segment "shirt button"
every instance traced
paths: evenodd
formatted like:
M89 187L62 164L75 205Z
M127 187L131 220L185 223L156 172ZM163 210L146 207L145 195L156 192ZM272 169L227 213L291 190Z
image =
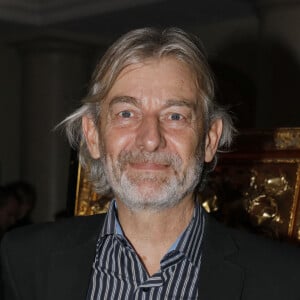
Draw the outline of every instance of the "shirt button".
M145 287L143 288L142 289L143 292L148 292L149 290L149 288Z

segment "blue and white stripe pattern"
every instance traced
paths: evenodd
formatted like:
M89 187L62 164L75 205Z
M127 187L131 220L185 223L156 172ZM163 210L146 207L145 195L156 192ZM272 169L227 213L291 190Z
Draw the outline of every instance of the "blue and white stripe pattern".
M96 246L96 256L93 265L89 288L87 296L87 300L124 299L148 300L153 299L198 299L198 278L201 263L202 247L202 242L204 231L205 217L199 204L196 205L193 217L189 225L180 237L163 258L160 263L160 270L150 277L130 244L122 234L117 234L117 217L114 202L112 202Z

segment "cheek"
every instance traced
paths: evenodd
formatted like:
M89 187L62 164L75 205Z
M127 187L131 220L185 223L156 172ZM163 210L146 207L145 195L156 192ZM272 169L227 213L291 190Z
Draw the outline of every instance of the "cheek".
M134 138L133 134L129 133L128 130L124 129L111 129L106 131L104 135L103 144L104 151L107 156L114 157L112 158L117 157L122 150L129 150L133 147L131 145L133 144Z
M199 140L196 136L195 132L193 131L189 132L185 131L180 134L176 133L171 134L168 136L169 146L169 150L173 152L177 152L180 157L181 157L182 161L187 163L188 165L188 161L195 158L198 152Z

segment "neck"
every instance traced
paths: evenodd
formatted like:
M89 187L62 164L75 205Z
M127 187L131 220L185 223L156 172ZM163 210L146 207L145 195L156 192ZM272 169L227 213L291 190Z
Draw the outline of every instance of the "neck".
M128 209L121 201L117 199L119 222L126 237L130 242L146 268L149 274L156 272L159 268L160 261L165 254L181 233L185 230L192 218L194 207L193 195L191 194L186 197L174 207L164 209L160 211L145 210L133 211Z

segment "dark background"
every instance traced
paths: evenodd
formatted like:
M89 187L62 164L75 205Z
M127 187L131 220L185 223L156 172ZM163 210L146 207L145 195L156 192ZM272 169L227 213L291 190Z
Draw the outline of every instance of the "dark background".
M199 35L207 50L208 56L216 77L218 99L234 113L236 124L239 129L256 128L294 127L299 125L300 26L300 1L278 0L220 0L186 1L146 0L142 1L126 0L54 0L50 1L18 0L0 0L0 82L1 100L0 119L1 133L0 162L0 185L19 179L27 180L37 186L38 202L33 216L35 221L53 220L55 214L66 207L69 173L70 150L63 135L59 131L53 132L53 127L79 105L80 98L85 94L90 76L96 61L115 38L133 28L148 26L177 26Z

